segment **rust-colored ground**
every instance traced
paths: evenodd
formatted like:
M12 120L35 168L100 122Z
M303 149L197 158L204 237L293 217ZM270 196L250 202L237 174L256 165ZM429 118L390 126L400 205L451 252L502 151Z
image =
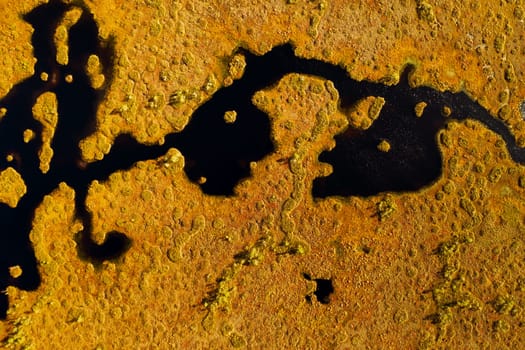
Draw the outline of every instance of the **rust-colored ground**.
M367 198L331 198L314 201L311 195L312 180L331 169L317 160L317 154L333 145L333 136L349 122L338 106L339 97L329 80L294 74L285 76L276 86L257 92L253 104L270 115L276 152L252 165L252 177L237 186L235 197L210 197L184 176L184 158L175 148L159 159L141 162L128 171L115 173L106 183L92 183L87 203L94 216L95 239L103 242L105 231L124 231L134 242L121 261L104 263L99 269L79 259L73 237L81 228L74 218L74 191L64 184L47 196L36 212L31 235L43 283L37 291L27 292L10 287L8 319L0 324L1 345L7 349L224 349L231 348L350 349L521 348L525 346L525 168L511 159L501 138L478 122L453 122L437 136L444 161L442 178L418 193L387 193ZM525 97L525 6L521 0L463 2L430 0L366 1L307 0L239 1L86 1L96 18L103 38L114 36L117 56L114 80L98 113L99 130L82 143L85 160L102 159L119 133L130 132L142 143L159 143L167 133L183 129L193 111L238 74L229 63L237 46L262 54L279 44L292 42L297 55L342 65L353 78L395 84L405 63L417 65L411 82L442 90L465 91L510 128L519 144L525 147L525 124L519 108ZM31 27L19 18L42 1L1 1L0 97L20 80L33 74ZM0 174L2 189L1 200L13 206L26 189L11 170ZM331 279L334 289L326 305L315 298L316 279ZM177 96L176 103L168 103L170 96Z

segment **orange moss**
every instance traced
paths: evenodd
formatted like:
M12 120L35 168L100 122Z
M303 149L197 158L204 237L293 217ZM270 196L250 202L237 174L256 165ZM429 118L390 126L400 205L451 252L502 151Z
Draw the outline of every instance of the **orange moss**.
M310 192L314 178L330 174L331 167L316 160L320 152L334 147L333 136L349 125L363 126L338 108L339 97L331 81L292 73L253 96L252 103L270 116L275 152L250 166L253 176L237 185L234 197L208 197L183 173L184 156L174 148L161 158L136 163L130 170L113 173L106 182L92 182L86 204L93 216L94 240L102 243L106 232L118 229L132 239L131 249L118 261L104 263L98 268L78 258L75 235L83 229L74 216L74 190L63 184L45 199L35 213L31 235L43 283L34 293L8 288L10 306L7 322L0 322L1 345L8 349L136 348L142 346L165 348L320 348L475 348L484 345L519 348L525 343L524 320L524 221L525 169L511 160L502 139L476 121L452 122L437 137L443 160L443 176L419 192L383 194L369 197L313 199ZM456 5L451 2L418 1L368 2L359 5L341 1L219 1L131 1L109 0L89 5L100 27L102 39L115 38L116 51L114 79L98 113L98 131L81 143L86 160L102 159L119 133L130 133L143 143L162 143L166 133L183 129L194 110L220 88L243 74L243 57L231 55L238 45L263 54L279 43L293 42L298 56L312 57L343 66L353 78L396 84L402 67L411 62L417 66L409 81L413 86L430 85L439 90L464 90L496 116L506 106L502 115L517 139L525 138L525 125L518 108L525 96L522 3L485 1ZM39 2L0 6L3 12L0 46L5 48L5 64L1 65L0 96L15 83L32 74L29 26L18 17ZM10 167L0 175L1 189L11 189L1 200L13 207L25 191L22 179ZM334 291L327 305L308 299L316 285L303 274L333 281ZM41 96L32 110L41 122L54 113L52 95ZM371 124L379 106L371 101L357 107ZM94 56L86 68L95 87L100 68ZM49 141L55 123L49 119L44 129Z
M26 186L23 179L18 172L11 167L9 167L1 172L0 173L0 201L8 205L13 208L16 207L19 200L26 192Z

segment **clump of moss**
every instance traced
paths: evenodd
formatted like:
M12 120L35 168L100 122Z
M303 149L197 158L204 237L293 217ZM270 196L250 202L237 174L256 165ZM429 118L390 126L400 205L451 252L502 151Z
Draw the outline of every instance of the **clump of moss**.
M425 102L420 102L415 105L414 110L415 113L418 118L422 116L426 107L427 107L427 103Z
M383 107L385 103L385 99L383 97L369 96L359 101L350 109L349 114L349 123L353 128L363 130L367 130L379 116Z
M436 18L433 9L433 7L428 3L425 1L420 0L416 1L417 6L416 9L419 19L423 20L427 22L432 23L436 21Z
M397 209L397 207L391 195L386 195L382 200L378 202L376 208L377 212L376 213L379 218L380 221L383 221L389 218Z

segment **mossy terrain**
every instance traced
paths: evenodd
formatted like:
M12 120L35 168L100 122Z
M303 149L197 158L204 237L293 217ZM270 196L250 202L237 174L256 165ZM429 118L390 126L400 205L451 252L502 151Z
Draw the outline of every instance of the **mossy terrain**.
M349 110L339 109L341 97L330 80L302 74L286 74L280 81L253 94L252 104L269 116L274 150L267 157L249 164L251 175L235 187L233 196L209 196L184 173L185 155L174 147L159 158L142 161L90 185L85 204L93 218L93 240L101 244L109 231L124 232L132 241L130 249L118 259L95 264L79 257L76 235L84 229L75 214L75 190L64 182L42 200L35 213L30 236L42 282L35 292L8 287L9 305L6 321L0 321L0 347L11 349L258 348L321 349L424 349L521 348L525 346L525 167L513 161L501 136L474 120L452 121L435 137L443 160L441 177L419 191L380 193L370 196L312 198L313 179L329 175L333 168L317 159L321 153L335 146L334 137L350 126L362 131L373 125L385 102L381 96L368 96ZM128 133L145 145L163 144L165 135L185 129L193 112L222 88L232 85L245 73L246 62L238 47L260 55L283 43L292 43L296 56L316 59L343 67L352 78L395 86L408 63L416 68L409 76L411 86L430 86L438 91L463 91L506 125L520 146L525 146L525 124L522 105L525 98L525 4L522 0L487 1L376 1L363 3L334 0L188 1L157 0L137 1L108 0L82 3L94 15L101 39L114 44L115 54L110 86L98 109L96 131L80 143L85 164L105 158L118 135ZM31 43L32 27L20 17L44 1L1 2L0 45L4 53L0 73L0 100L20 81L35 74ZM50 146L57 118L55 97L51 93L41 96L31 110L43 126L45 139L39 156L41 172L47 172L54 153ZM0 173L0 201L14 208L29 185L10 167ZM67 33L77 15L73 10L62 20L55 36L58 63L67 61ZM100 89L110 77L102 71L98 56L92 56L85 69L93 89ZM330 296L318 298L316 281L330 281ZM426 103L413 104L414 118L425 118ZM377 152L389 153L396 145L379 139ZM225 122L234 126L239 117L233 109L223 115ZM15 265L9 271L14 278L24 273ZM31 142L31 133L20 135ZM443 118L454 111L443 110Z

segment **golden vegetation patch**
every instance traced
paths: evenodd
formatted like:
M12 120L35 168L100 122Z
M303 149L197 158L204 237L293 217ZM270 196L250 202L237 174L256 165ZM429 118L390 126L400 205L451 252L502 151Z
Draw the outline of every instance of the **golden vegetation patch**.
M34 216L30 235L43 282L35 292L8 287L10 306L6 322L0 322L1 345L7 349L77 349L134 348L144 345L160 348L324 348L469 349L483 346L521 348L525 342L524 320L525 287L524 224L525 168L511 160L504 139L476 121L451 121L436 137L443 163L441 177L418 192L382 193L367 197L311 198L313 179L331 174L332 167L317 160L320 152L334 148L334 136L349 126L363 131L371 126L388 100L371 95L344 112L340 108L340 97L331 80L291 73L254 94L251 102L269 116L275 149L269 156L250 164L251 176L236 186L234 197L205 195L184 173L185 155L173 148L161 157L136 163L131 169L114 173L105 181L92 181L86 202L93 219L94 241L103 242L108 231L124 232L132 241L131 249L120 259L96 266L79 258L76 236L84 227L75 217L75 191L64 183L43 199ZM421 1L368 2L279 0L271 1L131 1L109 0L86 4L94 14L102 40L114 40L115 52L112 81L97 113L97 131L80 143L85 160L103 159L119 134L128 133L144 144L162 144L166 134L183 130L195 110L222 88L236 83L249 68L243 55L233 53L238 46L262 54L279 44L292 42L297 55L340 65L356 80L369 80L394 86L407 62L416 67L409 77L410 86L430 86L440 91L464 91L508 126L520 145L525 145L525 124L521 111L525 95L523 34L524 4L520 1L443 2ZM5 95L14 84L33 74L31 27L19 17L41 3L33 0L9 5L2 0L1 45L5 52L0 70L0 96ZM47 92L34 100L33 115L43 126L39 168L46 173L52 157L51 140L59 117L55 94ZM12 167L0 172L1 201L14 208L26 190L24 180ZM110 77L103 75L99 56L91 55L85 68L93 88L103 88ZM66 37L59 29L54 35L58 62L65 64ZM329 281L334 288L329 297L323 298L317 279ZM425 118L429 100L415 105L414 118ZM231 127L237 123L237 111L229 110L222 116ZM378 140L377 148L386 155L391 148L388 140ZM61 23L66 29L75 19L70 13ZM24 272L14 265L9 271L14 278ZM443 116L455 111L443 109Z
M16 207L19 200L26 192L26 187L24 181L18 172L11 167L8 168L0 172L0 201L8 205L13 208Z

